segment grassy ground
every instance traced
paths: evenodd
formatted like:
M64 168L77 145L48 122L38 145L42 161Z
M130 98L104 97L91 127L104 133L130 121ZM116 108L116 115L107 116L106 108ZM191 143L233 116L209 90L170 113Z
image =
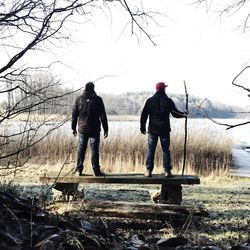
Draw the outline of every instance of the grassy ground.
M189 204L201 204L208 210L210 215L208 218L204 218L201 222L200 227L192 227L192 230L189 230L185 233L197 244L201 244L205 241L211 241L211 243L216 244L224 248L233 245L244 242L250 238L250 184L249 179L230 178L226 180L222 178L207 178L203 180L201 185L192 187L188 187L184 190L184 194L187 198L184 203Z
M192 186L184 186L183 191L183 205L202 206L209 212L209 216L201 218L192 218L189 226L182 229L181 235L187 238L191 246L195 246L214 245L219 246L223 249L227 249L231 246L241 244L249 240L250 236L250 184L249 179L222 177L207 177L201 179L201 184ZM124 186L116 185L92 185L85 186L85 198L88 200L132 201L151 202L149 193L159 190L159 186L146 186L128 185ZM180 229L176 230L166 221L161 227L154 231L155 225L151 224L150 230L145 224L145 230L140 231L128 229L121 232L126 235L138 233L143 235L147 238L153 234L163 237L171 237L176 236L180 233ZM79 217L79 215L84 216L84 211L82 211L80 202L74 202L70 203L56 203L50 206L50 210L61 213L68 212Z

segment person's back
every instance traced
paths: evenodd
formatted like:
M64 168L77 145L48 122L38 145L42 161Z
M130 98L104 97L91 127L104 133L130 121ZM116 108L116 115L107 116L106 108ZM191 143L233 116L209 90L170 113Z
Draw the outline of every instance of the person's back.
M174 117L178 118L182 118L183 116L183 112L180 112L176 107L174 103L171 98L170 98L166 95L165 91L159 90L151 97L146 101L144 108L141 115L141 128L145 128L145 127L148 115L149 116L149 120L148 133L158 135L163 135L170 132L171 131L170 120L170 112Z
M85 91L84 92L84 93L76 99L75 105L73 111L72 129L76 127L76 123L78 122L78 132L81 133L96 133L100 132L101 128L101 120L103 125L104 131L108 131L108 128L107 119L102 99L101 97L97 96L95 92L93 93Z
M170 131L170 128L169 115L171 111L171 103L169 99L165 93L163 92L157 92L155 95L148 99L146 103L147 107L147 112L149 116L149 123L148 132L152 134L156 134L160 135L168 131Z
M77 134L76 127L78 123L79 141L79 145L78 150L76 170L81 177L84 166L85 155L87 147L88 141L90 141L91 153L91 160L93 171L96 176L101 176L106 175L100 170L99 159L99 149L100 139L101 123L104 131L104 138L108 137L108 124L104 104L101 97L97 96L94 90L95 85L91 82L86 84L83 94L76 99L72 114L72 125L73 135L76 136Z

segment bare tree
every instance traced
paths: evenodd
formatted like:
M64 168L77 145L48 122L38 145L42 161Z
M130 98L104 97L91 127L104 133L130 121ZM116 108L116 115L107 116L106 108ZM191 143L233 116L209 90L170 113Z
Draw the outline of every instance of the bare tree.
M6 1L0 0L0 30L1 34L0 41L1 60L0 69L0 96L7 104L5 109L1 108L0 113L0 166L7 168L23 166L24 163L30 160L28 154L26 158L21 157L24 154L34 145L42 140L48 135L61 126L69 119L69 112L60 112L60 117L51 118L52 109L56 114L55 107L60 108L60 100L74 94L77 90L64 92L60 91L60 79L57 79L51 75L46 79L37 77L37 72L49 75L50 69L50 65L35 67L27 60L27 54L35 51L48 52L54 48L63 41L70 40L70 31L68 28L67 23L76 21L76 16L83 24L86 20L90 20L94 11L102 10L111 14L118 9L122 10L127 17L127 22L124 26L130 25L132 35L136 35L141 32L154 44L150 34L146 30L149 21L156 13L145 12L140 1L114 0L21 0ZM22 122L15 126L10 122L18 117L19 121L22 117ZM37 114L43 115L38 118ZM50 128L47 124L51 124ZM21 158L25 160L20 161Z

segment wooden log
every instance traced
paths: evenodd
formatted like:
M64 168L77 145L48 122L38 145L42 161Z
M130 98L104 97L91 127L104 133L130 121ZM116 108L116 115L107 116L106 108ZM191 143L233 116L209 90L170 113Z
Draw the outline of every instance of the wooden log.
M151 219L160 220L168 218L171 216L184 216L188 215L192 213L195 216L204 216L208 213L198 208L186 206L173 205L167 204L155 204L147 203L125 202L111 202L107 201L89 202L85 201L82 205L82 210L88 215L96 216L113 217L129 218L144 219Z

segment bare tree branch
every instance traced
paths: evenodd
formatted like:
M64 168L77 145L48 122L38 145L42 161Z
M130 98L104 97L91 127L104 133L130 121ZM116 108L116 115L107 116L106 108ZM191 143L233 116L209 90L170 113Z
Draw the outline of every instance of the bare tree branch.
M236 79L242 75L246 70L250 68L250 66L247 66L239 72L235 77L232 82L233 85L237 87L241 88L246 91L249 92L250 92L250 89L246 87L242 86L244 85L237 84L235 83Z
M152 39L152 38L145 30L136 19L135 17L142 17L142 18L147 15L147 16L149 15L144 12L139 11L139 10L135 13L133 13L128 5L126 0L120 1L120 2L123 7L127 10L130 15L131 19L131 30L132 36L134 33L134 24L133 26L134 22L138 27L140 31L141 30L148 38L152 43L154 45L156 45Z
M250 121L243 122L235 124L231 124L219 122L214 119L211 118L208 114L206 110L207 109L201 106L207 101L209 100L205 99L204 99L199 106L200 109L203 110L204 114L205 114L205 118L209 119L209 120L218 125L221 125L226 127L226 131L227 130L240 126L250 124Z
M230 1L226 1L222 2L219 0L198 0L193 3L201 5L204 4L206 8L207 11L211 11L213 5L214 6L215 6L217 12L219 12L218 18L219 16L220 20L222 17L226 15L231 17L232 16L239 12L244 10L248 8L247 4L249 4L249 1L247 0L235 0L234 2ZM248 25L250 13L246 14L244 13L246 16L244 20L243 26L243 30L244 32L248 30Z

